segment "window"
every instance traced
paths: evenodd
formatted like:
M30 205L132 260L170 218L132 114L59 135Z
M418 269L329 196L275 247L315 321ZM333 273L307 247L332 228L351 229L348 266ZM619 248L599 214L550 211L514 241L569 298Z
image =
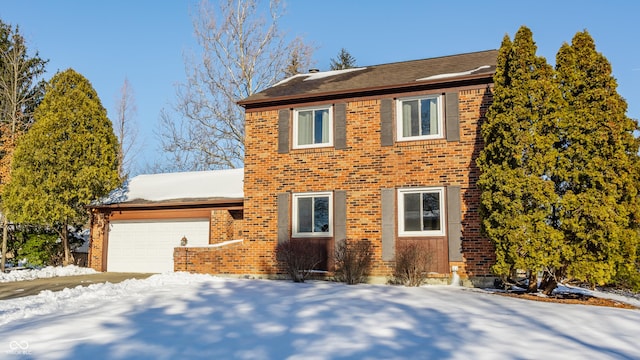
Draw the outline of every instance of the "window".
M397 102L397 128L398 140L418 140L425 139L442 138L443 132L442 96L437 95L423 97L399 99Z
M294 148L303 148L327 146L332 146L332 130L333 126L332 122L332 107L324 107L301 109L294 110L293 135L294 133Z
M332 236L332 193L327 192L325 193L315 193L293 194L293 237L313 237L318 236L323 237Z
M445 236L444 209L444 188L413 188L411 189L402 189L398 190L399 236Z

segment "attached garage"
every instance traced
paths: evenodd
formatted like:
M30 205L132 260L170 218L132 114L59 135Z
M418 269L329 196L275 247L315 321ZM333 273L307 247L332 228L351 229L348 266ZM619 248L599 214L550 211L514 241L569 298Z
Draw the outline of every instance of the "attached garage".
M174 271L174 250L180 247L209 247L221 242L240 238L243 213L243 169L146 175L141 175L136 177L102 201L91 206L91 238L89 252L89 266L99 271L155 273ZM186 244L182 244L182 238L186 238Z
M133 272L156 273L173 271L173 256L174 248L180 245L182 237L186 237L189 245L202 246L209 244L209 218L203 219L153 220L128 220L111 222L108 237L107 271L114 272Z

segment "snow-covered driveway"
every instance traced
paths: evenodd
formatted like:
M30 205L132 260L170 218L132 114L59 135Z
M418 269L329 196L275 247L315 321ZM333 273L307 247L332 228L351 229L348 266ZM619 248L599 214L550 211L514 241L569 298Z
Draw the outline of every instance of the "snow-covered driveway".
M373 359L555 359L582 358L613 359L640 358L640 311L588 306L545 303L502 297L475 290L441 286L415 288L375 285L350 286L326 282L295 283L283 281L214 278L210 276L169 273L142 280L129 280L116 284L100 284L0 302L0 357L39 359Z

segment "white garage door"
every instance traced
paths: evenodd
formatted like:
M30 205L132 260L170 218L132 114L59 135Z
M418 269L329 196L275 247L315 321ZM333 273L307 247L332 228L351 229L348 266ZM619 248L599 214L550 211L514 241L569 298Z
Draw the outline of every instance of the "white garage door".
M182 219L178 220L111 221L108 243L107 271L114 272L140 272L155 273L173 271L173 252L175 247L180 246L180 242L183 236L187 237L189 246L207 245L209 241L209 219Z

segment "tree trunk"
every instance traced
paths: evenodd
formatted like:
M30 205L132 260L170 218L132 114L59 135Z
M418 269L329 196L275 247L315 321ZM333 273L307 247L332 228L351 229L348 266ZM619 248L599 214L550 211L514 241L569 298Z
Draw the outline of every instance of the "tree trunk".
M553 291L558 285L558 280L557 280L560 276L561 272L562 271L558 270L554 273L556 274L549 272L551 271L545 271L545 274L540 287L542 289L542 293L546 295L551 295Z
M73 255L71 253L68 238L68 227L66 222L65 222L62 227L62 228L59 233L61 237L63 249L64 249L64 254L63 265L65 266L70 265L74 263Z
M2 221L3 231L1 256L0 269L3 273L5 272L6 256L7 252L8 232L8 222L6 216L5 217L3 213L2 217Z
M528 279L527 292L529 293L533 293L537 292L538 288L537 283L537 274L535 271L529 270L528 273Z

